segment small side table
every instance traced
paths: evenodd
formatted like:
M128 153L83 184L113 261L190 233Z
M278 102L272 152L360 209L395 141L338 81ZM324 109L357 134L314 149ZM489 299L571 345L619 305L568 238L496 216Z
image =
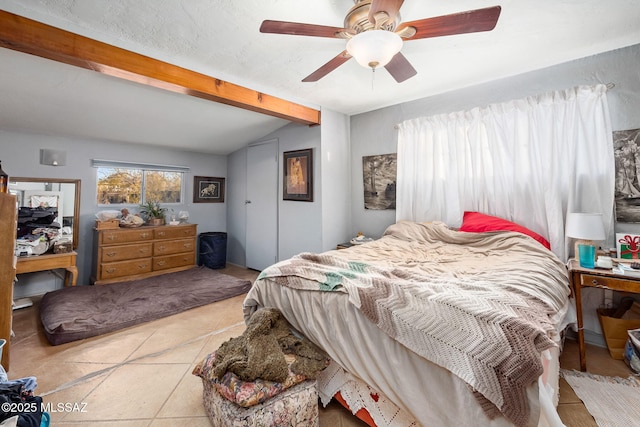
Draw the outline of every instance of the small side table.
M581 287L593 287L633 293L640 293L640 277L617 274L610 269L591 269L580 267L579 262L574 259L570 259L567 265L570 276L572 290L575 298L578 329L578 339L580 358L580 367L581 371L586 371L586 354L584 338L584 330L581 293Z

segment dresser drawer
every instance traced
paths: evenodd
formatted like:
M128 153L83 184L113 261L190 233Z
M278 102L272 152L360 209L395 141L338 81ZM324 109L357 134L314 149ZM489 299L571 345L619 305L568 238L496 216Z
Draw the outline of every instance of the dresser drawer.
M151 272L152 268L152 258L143 258L140 259L107 263L100 264L100 278L103 280L135 275Z
M153 245L150 241L145 243L114 246L104 246L99 249L101 263L105 263L117 261L128 260L139 258L151 257Z
M153 239L153 230L144 228L138 228L140 229L125 230L127 229L110 230L100 231L100 244L105 245L128 243L144 241L148 241Z
M162 241L153 243L153 256L166 255L187 252L195 251L196 243L195 238L190 238L186 239L182 239Z
M154 239L171 239L187 237L196 237L196 224L191 225L186 225L168 226L154 229Z
M627 279L612 277L606 277L595 275L584 274L581 276L582 280L582 286L589 287L598 287L621 291L639 293L640 291L640 279L636 278Z
M153 269L154 271L167 269L186 266L195 265L195 253L185 253L179 254L155 257L153 259Z

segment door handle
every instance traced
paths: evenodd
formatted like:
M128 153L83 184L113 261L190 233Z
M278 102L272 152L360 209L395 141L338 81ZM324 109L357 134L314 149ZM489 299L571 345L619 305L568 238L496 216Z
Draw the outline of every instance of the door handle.
M251 200L245 200L245 204L249 204L252 203Z

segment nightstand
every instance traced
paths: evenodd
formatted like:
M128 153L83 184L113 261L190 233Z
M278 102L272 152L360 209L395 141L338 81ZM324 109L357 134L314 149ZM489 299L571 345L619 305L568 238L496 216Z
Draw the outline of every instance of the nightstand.
M640 277L617 274L610 269L591 269L580 267L579 262L574 259L570 259L567 265L569 271L572 289L575 299L578 329L578 339L580 358L580 367L581 371L586 371L586 355L584 337L584 332L581 293L581 287L594 287L632 293L640 293Z

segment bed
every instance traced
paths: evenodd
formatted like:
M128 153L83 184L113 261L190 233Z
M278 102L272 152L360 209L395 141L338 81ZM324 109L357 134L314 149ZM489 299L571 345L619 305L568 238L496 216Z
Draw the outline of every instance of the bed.
M401 221L390 226L379 240L345 249L319 254L303 253L265 269L254 283L243 304L246 319L260 307L277 307L297 331L312 340L329 354L333 362L318 378L319 393L324 405L335 395L355 413L364 414L369 424L379 426L462 425L504 426L563 425L556 413L559 361L563 330L570 321L568 311L570 290L566 267L534 234L523 228L512 231L469 232L451 229L442 223L420 223Z

